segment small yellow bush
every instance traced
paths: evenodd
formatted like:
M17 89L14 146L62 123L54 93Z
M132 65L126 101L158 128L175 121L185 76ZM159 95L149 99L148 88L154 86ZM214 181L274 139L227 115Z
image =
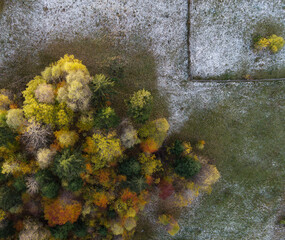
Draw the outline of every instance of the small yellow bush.
M270 49L271 52L275 53L279 51L283 48L285 44L285 40L281 37L274 34L267 38L260 38L258 42L255 43L255 49L259 51L266 49Z

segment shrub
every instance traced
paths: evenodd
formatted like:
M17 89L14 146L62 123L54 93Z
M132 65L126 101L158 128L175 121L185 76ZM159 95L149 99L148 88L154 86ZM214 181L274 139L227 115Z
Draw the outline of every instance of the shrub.
M199 172L201 168L201 164L197 161L193 159L193 158L189 156L184 156L186 157L182 157L175 160L175 167L174 169L177 174L188 179L194 176Z
M74 146L74 144L78 141L79 137L77 133L74 131L61 130L54 133L54 136L55 134L57 140L59 143L60 147L65 148Z
M54 174L58 176L60 179L64 180L71 181L79 177L80 174L83 170L84 165L84 161L80 153L81 152L71 152L70 149L65 149L63 152L56 155L54 161L53 166L53 170Z
M7 113L7 125L11 128L15 130L20 130L24 123L24 117L23 110L21 109L10 109Z
M150 92L143 89L136 92L132 95L128 101L126 101L128 109L128 113L131 118L134 119L135 122L140 123L144 123L149 119L152 108L153 102L153 98Z
M283 48L285 44L285 40L281 37L274 34L266 38L259 38L259 39L255 44L255 49L259 51L261 50L268 49L273 53L275 53L279 51Z
M116 127L119 123L119 118L111 107L107 107L100 110L98 114L96 116L94 120L94 124L95 128L104 129L108 129Z

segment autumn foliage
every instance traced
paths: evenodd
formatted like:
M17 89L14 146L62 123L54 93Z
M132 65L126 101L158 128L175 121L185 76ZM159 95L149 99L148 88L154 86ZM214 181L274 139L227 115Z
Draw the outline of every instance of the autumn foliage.
M99 74L92 77L84 64L72 55L67 55L49 66L40 74L27 83L26 89L22 92L24 101L20 102L12 93L6 90L0 90L0 156L1 160L0 185L0 238L25 240L36 239L42 240L69 239L92 239L105 240L118 239L127 240L136 239L136 229L142 212L149 201L157 199L165 204L170 201L172 207L184 207L198 195L200 190L209 192L210 186L219 180L220 175L216 167L194 152L190 143L177 141L173 144L165 141L170 127L166 118L148 121L153 105L153 97L150 91L143 89L136 91L124 103L127 110L120 113L114 108L112 95L117 84L112 77ZM160 221L167 220L166 229L170 235L175 235L179 229L177 221L167 213ZM205 141L201 141L193 148L200 153L205 145Z

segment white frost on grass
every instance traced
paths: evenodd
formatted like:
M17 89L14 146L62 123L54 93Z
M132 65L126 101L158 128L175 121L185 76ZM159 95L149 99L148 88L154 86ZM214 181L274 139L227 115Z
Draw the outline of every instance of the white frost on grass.
M156 57L157 65L158 86L162 94L167 94L170 98L170 110L172 114L171 122L174 123L177 119L181 124L186 118L185 114L179 110L181 103L188 98L192 90L181 87L181 81L185 81L188 77L187 67L188 63L187 48L187 11L188 13L187 1L183 0L174 1L170 0L80 0L34 0L22 1L12 0L5 2L5 6L0 18L0 40L1 44L0 55L0 68L4 60L11 59L21 50L34 51L36 56L37 51L55 39L73 39L79 36L91 37L108 29L114 35L119 39L130 41L139 41L150 48Z
M191 61L191 70L193 77L200 77L204 78L215 77L229 72L238 73L238 75L252 74L260 70L277 71L283 67L285 63L285 48L276 54L272 54L265 52L258 54L253 52L252 47L252 38L258 24L264 21L269 21L280 25L284 25L285 12L284 9L285 5L283 0L211 0L203 1L193 0L190 11L191 21L191 35L190 39ZM285 38L284 26L280 34Z

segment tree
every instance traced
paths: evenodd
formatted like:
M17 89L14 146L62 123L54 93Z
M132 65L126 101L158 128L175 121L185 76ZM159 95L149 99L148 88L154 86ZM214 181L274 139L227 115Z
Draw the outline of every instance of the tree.
M38 101L38 102L42 103L46 103L50 104L54 103L55 97L55 95L53 85L44 83L43 83L39 85L38 86L35 91L35 96Z
M67 223L68 222L72 223L76 222L78 218L81 213L82 207L81 203L75 200L69 199L66 200L62 198L57 198L57 199L47 202L44 205L44 215L45 219L48 221L49 226L53 227L57 225L63 225Z
M135 122L140 123L144 123L149 119L152 108L153 100L153 98L150 92L143 89L138 91L134 93L126 103L128 108L128 113L129 115Z
M106 108L101 109L95 117L94 122L94 124L95 128L102 129L108 129L116 127L119 123L119 118L116 114L114 110L110 107L106 107Z
M37 155L37 160L38 164L41 169L47 168L52 163L54 155L55 155L55 151L53 151L48 148L42 148L38 150Z
M58 194L58 193L60 186L57 180L50 170L43 169L45 170L40 170L35 174L35 178L40 187L41 192L44 197L51 198L55 198Z
M13 129L16 130L20 130L23 126L25 121L24 118L23 110L21 109L9 109L7 113L7 119L6 121L8 126Z
M175 160L174 167L175 172L179 175L188 179L194 176L200 171L201 167L201 166L200 162L189 156L184 156L186 157L182 157Z
M106 136L103 135L99 133L95 133L92 137L87 137L86 140L86 146L84 150L84 151L88 153L87 158L88 159L94 164L94 170L97 170L104 167L109 165L111 163L116 161L118 157L120 157L122 154L121 144L119 139L115 137L115 133L110 133Z
M59 130L61 131L57 131L53 134L55 135L57 140L59 143L60 147L65 148L74 146L74 144L78 141L79 137L77 133L75 131Z
M169 124L165 118L161 118L150 122L146 124L138 130L139 137L142 141L141 146L144 151L151 153L156 151L160 148L164 141L167 135L168 129L169 131Z
M19 206L21 203L21 196L14 188L6 187L8 186L4 186L0 187L0 208L6 211L8 211L15 207Z
M113 92L112 88L114 87L115 83L104 75L102 74L101 74L94 75L96 76L92 78L90 85L91 90L93 94L92 97L92 102L94 106L98 106L105 107L106 103L106 102L110 97L110 96Z
M139 143L140 141L138 137L137 132L131 124L130 122L125 120L120 124L122 129L120 136L120 141L121 139L122 145L126 148L130 148L134 146L134 145Z
M90 81L90 76L79 70L77 71L73 71L69 73L66 77L66 84L59 88L57 94L57 99L59 102L63 102L67 104L67 106L73 110L74 111L83 111L88 109L90 100L92 95L91 91L88 86L88 84Z
M41 124L34 121L31 121L27 127L22 135L22 140L30 152L37 152L38 149L42 148L46 148L51 142L53 134L50 128L46 126L41 125Z
M42 223L41 223L36 220L30 218L26 218L24 221L24 225L23 229L19 234L19 240L30 240L34 239L41 240L46 240L50 239L50 232L46 229L44 228Z
M73 151L73 152L69 149L65 149L60 153L56 155L54 160L52 169L55 175L57 175L60 179L68 181L68 182L73 180L79 177L80 173L83 171L84 163L83 157L82 157L80 152Z

